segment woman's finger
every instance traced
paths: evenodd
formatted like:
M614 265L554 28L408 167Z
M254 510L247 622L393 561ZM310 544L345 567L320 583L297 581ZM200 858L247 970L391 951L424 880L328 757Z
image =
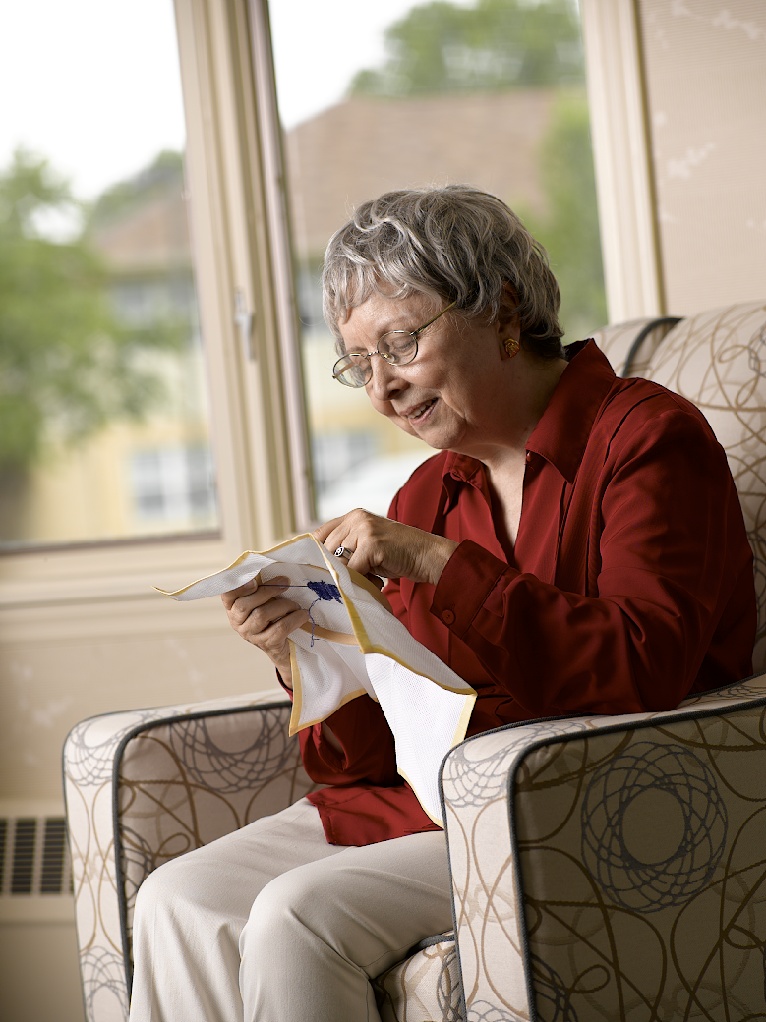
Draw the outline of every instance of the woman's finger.
M237 600L245 598L253 600L252 606L258 606L284 591L290 586L290 580L283 576L276 576L267 582L261 581L257 577L235 589L222 594L221 599L228 611Z
M285 650L289 636L294 631L309 620L308 612L304 609L293 604L286 607L278 609L273 617L267 620L259 621L250 627L248 621L238 630L240 635L253 644L258 646L270 655Z
M306 611L298 607L275 621L263 630L253 633L249 632L247 628L237 629L239 635L268 656L288 688L292 688L291 669L291 660L289 639L291 634L308 620L308 615Z
M257 589L257 578L255 578L235 589L225 592L221 594L221 600L226 609L230 609L233 604L239 597L253 594Z
M318 542L330 547L326 542L327 537L349 516L344 515L332 519L326 522L314 531L312 535L316 538ZM339 546L336 542L335 547Z
M447 561L458 543L356 508L348 514L325 524L314 534L318 539L321 535L326 549L350 554L344 561L348 567L364 575L372 574L385 578L405 577L412 580L436 584Z

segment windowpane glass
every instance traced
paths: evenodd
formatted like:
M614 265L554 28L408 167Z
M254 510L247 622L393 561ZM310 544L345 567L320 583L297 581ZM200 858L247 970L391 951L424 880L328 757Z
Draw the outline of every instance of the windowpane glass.
M216 499L208 437L208 413L203 354L189 236L183 162L185 131L172 0L136 0L127 6L95 0L28 0L0 9L0 90L6 98L0 123L0 548L7 549L207 531L217 529Z
M565 342L580 339L605 321L606 314L578 9L575 0L482 0L432 3L392 0L379 4L361 4L356 0L272 0L270 6L279 111L285 134L302 330L302 344L319 516L324 519L360 505L385 514L391 496L415 465L434 452L400 431L372 410L363 390L354 392L331 379L335 348L321 317L320 273L324 246L354 205L390 189L445 183L471 184L498 195L516 211L547 248L561 287Z

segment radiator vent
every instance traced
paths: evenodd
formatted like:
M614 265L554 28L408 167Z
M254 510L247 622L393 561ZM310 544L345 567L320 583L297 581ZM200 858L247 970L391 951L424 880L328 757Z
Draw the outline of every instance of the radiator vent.
M60 816L43 816L21 815L0 818L0 898L40 896L70 895L72 891L72 878L66 831L66 820Z

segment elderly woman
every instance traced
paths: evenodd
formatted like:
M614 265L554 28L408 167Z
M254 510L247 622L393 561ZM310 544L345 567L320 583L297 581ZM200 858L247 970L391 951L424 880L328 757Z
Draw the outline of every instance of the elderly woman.
M340 384L363 389L377 411L439 452L416 471L395 497L387 519L358 509L323 525L314 535L358 572L383 578L390 607L412 633L478 692L468 734L540 715L655 710L674 707L687 695L749 675L756 618L751 555L726 457L701 414L686 401L649 381L617 378L593 340L561 347L558 286L542 250L502 201L471 188L391 192L362 206L329 243L324 271L325 313L341 354L332 372ZM160 868L139 892L135 925L134 1022L286 1022L307 1019L348 1022L379 1018L370 982L422 938L450 928L452 921L445 838L396 771L393 740L378 705L363 695L300 735L306 771L325 787L295 805ZM291 689L289 637L308 617L281 589L250 585L223 596L229 620L240 635L270 656L285 687Z

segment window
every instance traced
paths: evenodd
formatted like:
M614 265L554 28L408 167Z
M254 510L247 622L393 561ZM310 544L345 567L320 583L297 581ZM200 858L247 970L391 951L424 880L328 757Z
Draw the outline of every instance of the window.
M438 4L405 0L363 5L351 0L272 0L269 4L279 110L284 132L307 406L319 518L327 518L360 505L384 514L392 495L418 462L434 452L394 428L372 410L363 393L344 389L329 377L334 358L333 341L322 319L320 279L323 250L330 235L343 223L354 204L393 188L464 182L492 191L510 204L547 247L562 288L565 342L580 339L607 320L578 7L570 0L449 0ZM356 438L364 438L364 457L358 460L351 456Z
M171 0L139 0L128 12L90 0L59 7L36 0L0 15L0 69L24 114L0 127L0 176L7 186L37 173L35 189L0 194L0 293L7 265L20 266L10 243L30 246L60 268L63 254L72 255L72 273L92 268L91 303L75 311L76 289L60 288L58 301L31 288L27 313L47 314L45 335L71 346L39 348L43 331L32 321L19 365L8 368L10 331L0 323L0 431L10 448L0 467L0 545L7 551L61 550L17 570L38 580L48 596L51 569L67 580L86 578L64 551L100 541L187 538L196 552L175 542L135 556L116 543L109 548L126 571L157 570L157 551L170 562L212 570L245 547L262 547L358 504L384 513L394 490L430 451L376 416L363 394L345 390L329 378L335 352L321 314L319 279L324 245L354 204L388 188L463 180L499 194L520 212L547 245L563 288L566 340L574 340L605 320L578 12L573 0L458 0L437 5L398 0L382 5L306 0L175 0L175 25ZM33 134L30 128L52 109L60 132ZM34 59L13 63L21 40L34 40ZM103 551L89 560L96 578L104 575ZM35 70L45 64L47 81L58 81L55 98ZM89 71L80 93L74 72L80 65ZM46 17L43 36L24 21ZM93 136L98 158L81 159ZM154 114L163 112L164 133L154 132ZM38 397L29 386L42 366ZM184 127L177 55L187 115Z
M212 467L210 453L206 447L174 447L151 449L134 454L131 463L131 502L136 531L144 527L151 530L165 523L177 529L179 523L198 523L203 529L215 521L216 511L211 487Z
M190 239L184 160L185 128L172 0L138 0L127 7L90 0L74 0L64 5L34 0L4 6L0 18L0 89L14 100L5 104L0 133L0 533L0 548L15 550L95 540L117 540L217 530L216 489L208 436L209 402ZM148 485L148 464L154 464L152 485Z

